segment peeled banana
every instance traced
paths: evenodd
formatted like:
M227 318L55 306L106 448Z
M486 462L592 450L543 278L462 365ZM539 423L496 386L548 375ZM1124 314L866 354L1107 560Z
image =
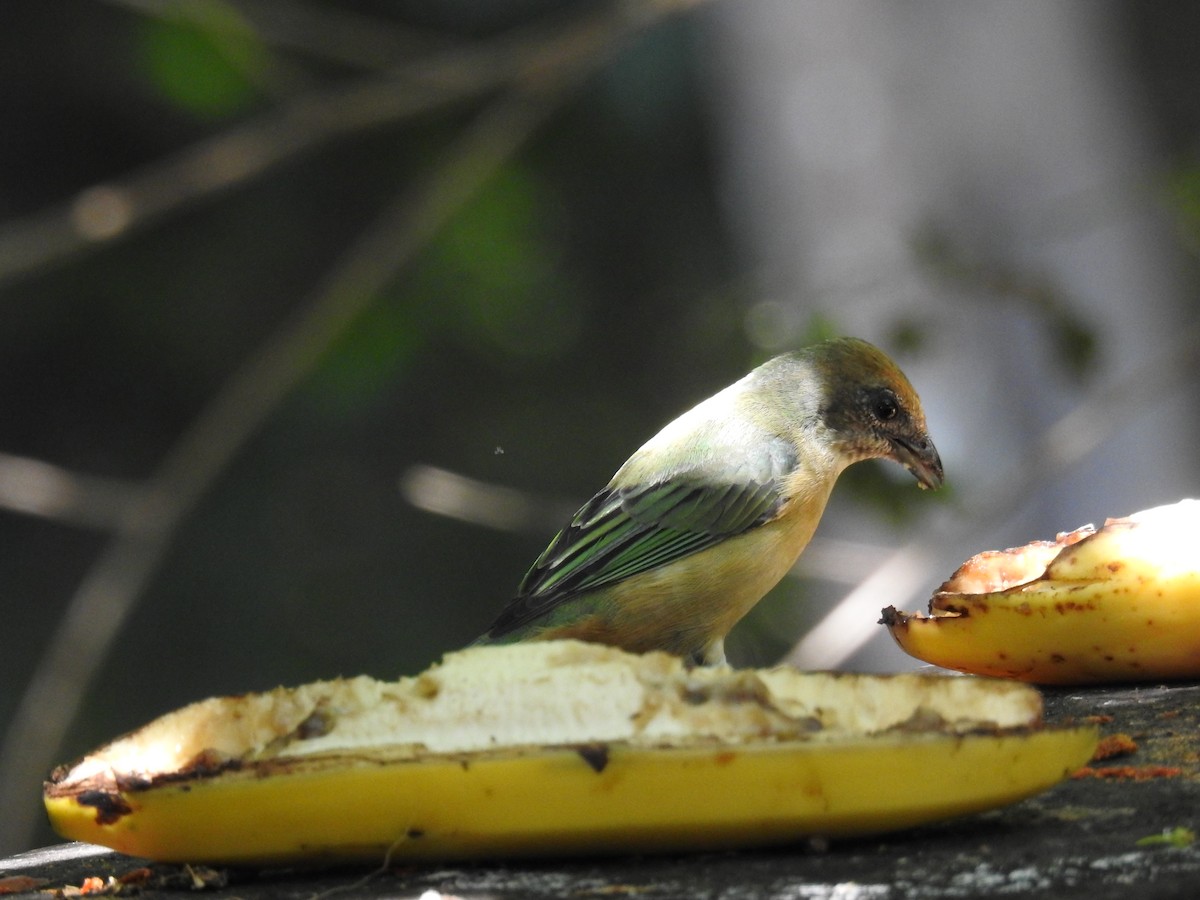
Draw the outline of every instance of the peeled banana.
M932 597L928 617L885 608L882 620L900 646L911 655L938 666L976 674L1008 677L1042 684L1071 684L1200 678L1200 500L1184 500L1175 504L1146 510L1124 518L1109 520L1098 530L1090 525L1048 541L1002 551L988 551L967 561Z
M363 677L203 701L162 717L51 775L43 798L52 823L63 836L158 860L221 863L289 863L363 859L451 859L720 848L789 842L811 835L834 836L882 832L1007 804L1048 788L1090 759L1097 739L1094 727L1043 728L1040 694L1022 684L956 677L805 674L790 670L689 669L667 654L632 655L609 647L566 641L475 648L456 653L417 676L386 683Z

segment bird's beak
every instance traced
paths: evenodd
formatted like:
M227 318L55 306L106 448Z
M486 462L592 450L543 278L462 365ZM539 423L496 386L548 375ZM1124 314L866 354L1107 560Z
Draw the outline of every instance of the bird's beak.
M894 452L894 458L914 475L922 489L937 489L944 483L944 472L940 457L932 441L927 434L922 433L915 438L891 437L890 442Z

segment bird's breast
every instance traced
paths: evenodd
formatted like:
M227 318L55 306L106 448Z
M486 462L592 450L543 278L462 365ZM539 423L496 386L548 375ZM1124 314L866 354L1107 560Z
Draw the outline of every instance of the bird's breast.
M632 577L607 589L600 605L608 613L592 621L598 628L602 618L605 629L621 638L610 641L632 649L668 649L685 656L705 647L712 641L723 637L792 567L812 537L824 505L824 497L818 503L794 504L772 521L725 540L715 546L665 566Z

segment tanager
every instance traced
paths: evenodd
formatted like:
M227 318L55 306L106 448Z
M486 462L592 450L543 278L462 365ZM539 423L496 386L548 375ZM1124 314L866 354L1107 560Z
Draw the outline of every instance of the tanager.
M943 483L943 465L930 437L919 398L898 365L873 345L856 338L837 338L773 358L671 422L636 451L551 541L520 582L517 592L477 644L572 638L614 645L633 652L665 650L699 664L723 664L725 635L792 567L812 537L839 474L852 463L873 458L892 459L911 471L922 488L935 489Z

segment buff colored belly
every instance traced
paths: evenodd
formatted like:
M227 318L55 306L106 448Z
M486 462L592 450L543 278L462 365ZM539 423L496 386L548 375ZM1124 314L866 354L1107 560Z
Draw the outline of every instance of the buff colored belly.
M538 634L538 638L574 638L616 645L636 653L660 648L683 656L702 656L711 643L721 640L746 613L787 573L810 540L821 514L819 508L815 514L787 516L669 565L639 575L572 601L579 606L579 618L570 624L552 628Z

